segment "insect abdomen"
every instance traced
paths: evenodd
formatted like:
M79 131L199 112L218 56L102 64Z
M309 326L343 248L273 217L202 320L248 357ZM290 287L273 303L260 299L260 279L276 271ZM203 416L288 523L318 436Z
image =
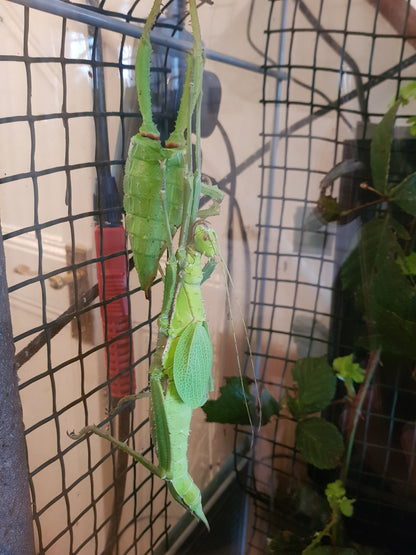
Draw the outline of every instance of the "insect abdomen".
M189 474L188 469L187 457L188 439L192 414L192 409L182 402L176 390L174 383L170 381L165 400L165 407L169 430L171 450L171 456L170 475L166 477L169 489L173 497L184 507L201 521L209 528L208 523L202 508L201 495L200 491Z
M126 228L128 232L133 253L134 263L138 273L141 287L147 293L156 276L160 259L166 248L169 236L161 197L162 185L166 188L166 204L171 236L173 236L182 219L183 194L183 156L179 150L162 148L159 141L137 134L131 140L124 181L124 207L126 214Z
M142 289L147 292L155 278L157 272L159 260L163 252L166 241L166 225L161 221L162 205L160 196L161 180L160 156L161 148L160 142L137 134L131 139L124 181L124 206L126 213L126 229L129 235L134 262Z

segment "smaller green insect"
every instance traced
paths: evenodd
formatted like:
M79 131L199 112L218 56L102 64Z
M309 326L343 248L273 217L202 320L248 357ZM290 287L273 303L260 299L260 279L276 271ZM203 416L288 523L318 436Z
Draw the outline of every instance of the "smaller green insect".
M209 530L209 525L203 511L200 491L189 474L187 456L188 440L193 409L204 405L213 386L212 374L213 354L201 293L201 283L204 278L204 269L210 267L216 255L216 234L206 224L198 223L192 229L193 241L187 245L185 258L177 265L176 281L164 283L170 293L166 296L174 300L168 304L167 326L162 324L159 331L157 348L150 367L151 429L159 463L157 467L127 445L106 433L96 426L88 426L76 434L71 435L72 439L77 439L88 433L93 432L106 439L127 453L156 475L165 480L174 499L190 512L194 517L204 523ZM140 398L143 394L125 397L122 403ZM160 322L167 321L162 310ZM203 256L209 260L203 266Z
M197 224L193 229L194 242L187 246L185 260L181 263L173 297L173 310L170 314L168 326L160 328L161 344L150 369L150 377L152 404L152 419L155 423L152 430L159 461L159 470L163 469L169 489L175 499L208 527L206 518L202 510L201 493L188 472L187 451L192 411L204 404L213 388L212 372L213 354L201 293L201 285L205 268L216 255L216 233L202 224ZM203 268L202 256L208 257L208 261ZM168 288L173 289L173 284L167 284ZM168 384L166 392L162 386Z

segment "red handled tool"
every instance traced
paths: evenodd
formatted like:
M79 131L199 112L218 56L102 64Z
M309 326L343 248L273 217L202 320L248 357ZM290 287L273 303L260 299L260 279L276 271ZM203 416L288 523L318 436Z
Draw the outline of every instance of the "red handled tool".
M101 310L103 330L106 346L106 358L109 375L111 396L114 402L135 391L134 375L131 371L133 355L129 333L129 322L127 288L127 263L125 253L125 230L121 223L117 226L95 227L95 241L97 258L99 258L97 265L99 296L102 303Z
M122 208L116 182L110 171L109 164L110 160L107 123L105 115L106 111L101 35L100 30L89 27L89 34L93 41L92 53L94 116L96 143L96 154L97 180L94 198L94 208L96 212L95 241L97 260L97 268L99 295L101 303L101 313L106 351L106 360L110 385L111 409L115 409L120 399L135 392L135 380L132 366L133 352L130 331L127 282L128 272L125 248L125 232L122 222ZM102 555L111 555L116 543L124 497L127 463L127 454L119 450L115 455L114 488L113 506L107 534L106 543ZM131 410L127 404L117 417L117 429L114 435L124 442L130 433L130 418ZM98 6L97 0L89 0L92 5Z

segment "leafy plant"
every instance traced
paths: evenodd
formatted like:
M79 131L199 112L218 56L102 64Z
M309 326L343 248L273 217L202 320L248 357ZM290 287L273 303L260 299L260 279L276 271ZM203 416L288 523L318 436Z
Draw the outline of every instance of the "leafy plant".
M340 479L333 482L328 484L325 490L325 494L329 504L333 512L338 512L347 517L351 517L353 513L353 506L354 500L350 499L346 496L346 491Z
M306 358L298 360L292 367L292 376L297 385L296 396L292 396L287 392L286 398L287 406L293 417L297 422L295 437L297 448L307 461L320 469L328 469L336 467L339 463L344 450L343 438L336 426L321 417L313 415L325 409L333 399L335 392L336 379L334 371L326 361L326 357Z
M414 251L416 239L416 172L407 176L397 184L390 180L391 153L395 120L400 106L407 104L411 98L416 98L416 81L404 87L376 128L371 142L370 155L371 182L360 184L370 197L366 202L344 212L336 199L326 193L326 184L316 207L322 220L345 222L344 216L370 208L374 211L368 213L361 228L359 242L341 267L342 289L349 292L362 319L361 331L357 339L357 347L367 352L368 361L366 371L353 361L353 354L335 359L333 365L338 378L344 382L347 394L346 400L353 414L352 427L347 438L348 444L340 474L340 479L327 486L325 493L331 509L331 518L324 529L316 535L304 553L335 553L340 551L336 528L343 516L350 517L353 513L353 502L346 495L344 483L347 475L358 422L363 402L379 362L385 357L393 357L416 361L416 347L414 339L416 335L416 255ZM408 119L412 133L416 135L416 117ZM322 546L322 540L330 535L330 546Z
M280 503L285 505L285 517L283 524L284 528L272 533L268 541L268 552L274 555L302 554L309 555L386 555L385 551L353 542L346 542L346 545L338 543L338 531L342 524L342 516L351 516L355 500L347 498L345 488L340 480L336 480L327 485L324 495L319 495L315 488L305 484L291 497L278 499ZM313 529L304 524L307 520L321 530L315 533Z
M292 375L295 387L286 391L283 402L296 424L295 439L297 449L307 462L319 469L339 469L339 478L326 485L325 494L329 514L321 531L309 537L297 534L291 530L278 530L269 541L270 553L339 554L381 553L375 549L343 541L342 518L353 516L354 500L348 497L345 486L357 426L363 403L378 365L384 356L400 357L416 362L416 208L416 172L410 174L398 183L390 180L391 153L394 127L398 110L412 99L416 99L416 82L411 82L401 89L398 98L390 104L388 110L374 131L370 151L370 181L360 185L367 195L366 202L344 211L337 198L328 193L328 189L336 178L363 168L360 161L346 160L331 170L321 183L321 193L316 205L316 213L318 224L332 222L344 223L346 217L367 211L358 243L342 265L341 278L343 290L350 294L361 319L356 345L368 358L365 370L355 361L353 353L336 358L330 366L326 357L300 359L292 366ZM247 407L252 417L256 414L254 397L250 394L246 382L242 395L240 382L229 377L218 401L209 402L203 407L210 421L248 424ZM353 415L351 428L347 435L347 445L337 427L319 415L334 401L337 379L343 382L346 394L343 400ZM285 418L282 406L267 391L262 400L265 424L274 415ZM416 115L408 119L411 134L416 135Z
M249 382L247 378L231 377L225 377L226 385L220 388L220 397L216 400L208 400L202 408L206 415L207 422L216 422L225 424L258 425L258 415L261 414L261 424L264 425L268 423L273 415L279 415L280 406L276 399L264 388L261 395L261 408L257 407L255 398L249 391Z
M337 377L344 382L348 394L352 399L355 395L355 389L354 384L363 383L365 376L365 372L358 363L353 363L353 354L351 354L346 356L337 358L333 362L333 367L336 372Z

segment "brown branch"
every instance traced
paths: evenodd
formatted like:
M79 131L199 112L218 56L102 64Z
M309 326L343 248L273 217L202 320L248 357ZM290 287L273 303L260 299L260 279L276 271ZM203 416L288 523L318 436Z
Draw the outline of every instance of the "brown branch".
M98 295L98 284L96 284L80 297L77 302L72 305L64 312L49 326L42 331L19 352L15 357L15 361L17 369L21 367L24 364L46 344L47 340L50 339L56 335L79 313L80 309L87 307Z
M80 310L89 306L98 295L99 292L97 283L87 291L81 295L79 299L64 312L50 325L41 332L20 351L15 357L16 369L20 368L24 364L46 344L46 342L56 335L68 324L76 317ZM129 260L129 272L133 269L134 265L132 257Z

